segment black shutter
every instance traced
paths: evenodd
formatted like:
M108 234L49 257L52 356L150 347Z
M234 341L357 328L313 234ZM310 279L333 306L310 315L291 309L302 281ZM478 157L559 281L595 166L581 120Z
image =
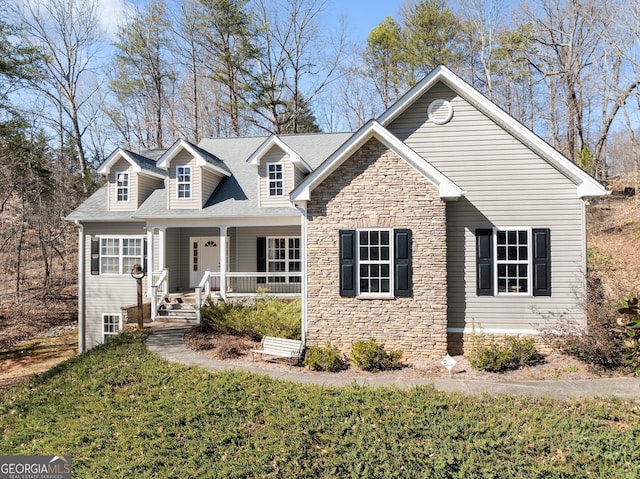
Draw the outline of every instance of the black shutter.
M257 246L256 250L257 254L257 272L267 272L267 246L266 237L257 237ZM266 277L257 277L257 284L266 284Z
M147 238L144 238L143 241L143 265L142 263L143 270L146 274L148 270L148 250L147 252L148 245Z
M550 229L532 229L533 256L533 296L551 296L551 268L550 245Z
M407 229L396 229L394 232L394 262L395 274L394 295L402 297L410 297L412 293L412 278L411 263L412 259L411 242L411 230Z
M477 270L477 296L494 296L493 277L493 229L476 229L476 248Z
M100 238L91 238L91 256L90 260L91 266L91 275L100 275Z
M356 296L356 243L355 230L339 230L339 263L340 271L340 295L346 297L352 297Z

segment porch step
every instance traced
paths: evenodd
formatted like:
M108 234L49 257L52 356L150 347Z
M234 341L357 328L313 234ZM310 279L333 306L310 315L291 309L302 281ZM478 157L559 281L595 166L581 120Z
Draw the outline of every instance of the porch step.
M188 303L183 301L184 302L173 302L169 303L165 302L161 306L156 317L156 320L162 322L185 322L189 323L191 322L195 323L196 319L196 310L193 304Z

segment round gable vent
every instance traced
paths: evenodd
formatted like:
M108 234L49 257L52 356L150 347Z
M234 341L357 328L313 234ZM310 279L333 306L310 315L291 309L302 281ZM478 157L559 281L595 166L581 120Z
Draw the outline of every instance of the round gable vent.
M429 119L434 123L440 125L447 123L452 118L453 114L453 109L451 104L449 101L442 99L436 99L429 105L427 111Z

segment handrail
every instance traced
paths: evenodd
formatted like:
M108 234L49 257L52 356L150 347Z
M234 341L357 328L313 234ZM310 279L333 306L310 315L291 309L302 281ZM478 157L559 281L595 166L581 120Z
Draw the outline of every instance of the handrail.
M152 320L156 319L158 311L163 299L168 295L168 269L166 268L160 272L152 272L151 277L152 284L151 307L151 312ZM157 275L157 278L154 282L154 279Z
M210 285L209 280L211 273L208 269L204 274L203 277L198 285L195 289L195 299L196 319L196 323L200 325L201 319L201 314L200 309L202 305L202 289L204 288L205 292L204 297L205 301L209 297L210 293Z

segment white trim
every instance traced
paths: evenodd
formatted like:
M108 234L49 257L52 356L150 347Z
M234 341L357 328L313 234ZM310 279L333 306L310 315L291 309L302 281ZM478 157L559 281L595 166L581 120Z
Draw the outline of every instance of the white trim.
M305 173L309 173L313 170L298 154L281 139L275 135L271 135L247 160L248 165L259 166L260 161L269 150L274 146L276 146L283 150L289 157L289 159L294 165L298 165Z
M307 201L311 199L311 192L326 179L370 139L375 137L421 174L439 189L439 196L445 200L454 200L464 195L463 190L395 136L374 119L366 124L304 180L290 195L292 201L300 200Z
M463 328L457 327L453 327L447 328L447 332L452 333L475 334L479 335L484 333L489 334L517 334L536 335L540 335L543 333L539 330L535 329L526 329L504 328L480 328L477 326L466 326Z
M182 149L186 150L194 157L197 166L203 167L224 176L228 177L232 176L230 172L207 161L194 147L184 140L180 139L173 144L162 156L158 161L156 165L159 168L168 169L171 161Z
M116 172L115 179L115 186L116 190L115 195L116 203L122 203L129 202L130 198L131 198L130 193L130 177L129 172ZM126 186L120 186L119 181L120 181L119 176L126 176ZM119 199L120 193L121 189L126 195L126 199Z
M444 66L440 65L403 96L390 108L377 119L382 126L386 127L427 91L437 83L442 82L467 101L473 105L517 139L532 149L546 161L565 176L577 186L577 197L584 198L584 197L603 196L609 194L601 184L530 130Z
M86 268L85 263L85 238L89 238L89 249L91 246L91 238L84 235L84 225L78 221L74 223L79 227L78 234L78 243L79 247L78 252L78 354L85 352L85 331L86 327L85 316L85 272Z
M285 195L285 170L283 162L267 162L265 165L266 169L267 187L267 198L283 198ZM270 174L271 174L270 169L272 166L280 168L281 179L271 179ZM272 181L275 183L280 181L281 187L280 185L281 194L271 194L271 185ZM273 189L277 190L277 186ZM273 172L277 174L277 171Z
M301 256L302 266L301 289L301 300L302 304L301 319L301 338L303 345L305 345L308 326L308 261L307 254L308 228L307 207L306 202L301 202L301 204L295 206L302 215L301 234Z
M176 189L176 200L191 200L193 197L193 171L191 165L178 165L175 167ZM188 196L180 196L180 185L188 185ZM187 176L186 170L188 169L188 173L189 181L180 181L179 177L182 176ZM182 175L180 175L179 170L181 169L183 170Z
M99 240L99 274L107 276L116 276L129 275L131 271L123 271L123 261L125 257L123 254L123 239L135 239L140 240L140 256L133 256L129 255L125 258L139 258L140 260L139 264L143 265L144 259L144 243L145 235L98 235L94 236ZM102 239L118 239L118 255L104 255L102 252ZM102 268L103 266L103 257L114 258L118 258L118 273L108 272L103 272Z
M162 179L165 179L165 175L161 174L161 173L141 168L135 160L134 161L127 151L121 148L117 148L98 168L97 171L99 174L108 175L112 166L121 158L125 159L132 166L132 172L151 176Z
M104 329L105 329L105 319L107 316L112 317L118 317L118 330L114 333L109 333L108 336L110 337L114 336L123 329L122 312L118 313L101 313L101 320L102 340L103 344L107 339L107 334Z
M533 291L533 258L532 227L502 227L494 226L493 229L493 265L494 297L530 297L534 296ZM508 260L498 260L498 256L497 251L498 247L497 240L497 232L503 232L507 233L510 231L527 231L527 292L498 292L498 267L499 261L503 264L510 264ZM523 261L514 263L524 263Z
M302 271L302 240L301 236L281 236L274 235L270 236L266 236L266 273L290 273L296 275L300 274ZM285 244L284 247L285 255L285 259L270 259L269 255L270 249L270 240L284 240ZM298 245L299 259L293 259L289 258L290 247L288 242L293 239L294 240L298 240ZM269 271L269 265L270 263L285 262L285 271ZM300 263L300 271L290 271L290 263L294 262ZM284 276L285 281L282 283L291 284L290 277ZM267 284L274 282L268 280L273 277L267 276ZM276 248L272 248L273 251Z
M179 217L169 218L165 217L155 218L142 218L140 220L147 219L147 227L153 226L167 228L210 227L218 223L226 224L229 228L231 226L242 227L281 226L299 226L301 223L301 216L291 207L292 216L267 216L235 217L216 217L178 218Z
M355 267L356 277L355 281L356 285L356 298L365 299L383 299L394 298L395 286L395 280L394 273L395 269L394 258L394 228L380 228L372 227L370 228L363 228L355 229L356 257L356 262ZM361 260L360 255L360 232L365 231L369 232L376 231L378 232L385 231L389 233L389 260L378 260L373 262L373 264L389 264L389 292L368 292L362 293L360 290L360 269L361 261L366 261L361 264L372 264L372 260Z

